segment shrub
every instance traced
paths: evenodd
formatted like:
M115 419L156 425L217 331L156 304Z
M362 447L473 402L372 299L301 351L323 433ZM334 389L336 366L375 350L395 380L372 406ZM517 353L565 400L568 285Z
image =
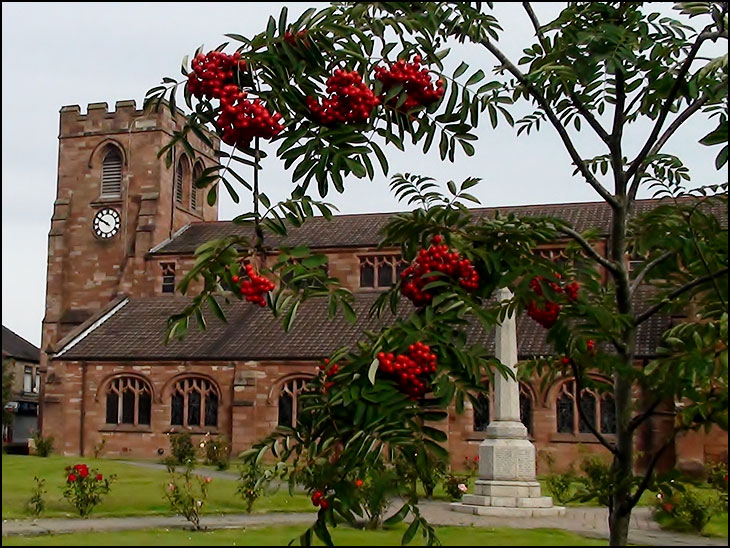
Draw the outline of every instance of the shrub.
M247 462L239 468L239 476L237 492L246 502L246 512L251 513L255 501L266 493L272 481L276 475L273 471L263 468L259 463L255 462Z
M458 476L450 473L445 479L443 483L444 489L452 500L460 500L467 491L468 489L468 477L464 476Z
M728 466L724 463L712 463L707 466L707 481L719 494L720 506L724 512L728 512Z
M51 435L47 436L43 436L40 431L34 431L32 434L32 439L34 443L35 447L36 454L41 457L48 457L52 452L55 438Z
M183 473L171 472L171 479L165 489L165 495L175 513L184 516L198 531L203 529L200 525L200 516L208 495L208 487L212 480L210 477L202 477L193 474L194 460L188 460Z
M377 465L369 468L365 474L365 479L360 487L364 508L368 518L366 525L366 529L378 529L382 524L384 515L393 497L397 495L399 491L399 482L402 478L394 467L385 465L382 462Z
M469 476L470 477L475 477L478 475L479 465L479 456L477 455L471 459L465 455L464 460L464 468Z
M721 511L720 497L715 493L707 495L693 488L687 488L682 491L677 490L670 495L659 493L654 506L655 515L660 521L664 521L662 517L669 520L669 528L700 533L713 516Z
M175 472L177 467L179 463L175 457L170 455L162 459L161 463L165 465L168 473L172 473Z
M425 494L427 498L432 498L435 488L439 481L446 477L448 469L448 464L446 460L432 452L422 447L412 455L400 454L395 458L395 467L400 481L404 481L411 493L415 493L417 481L420 481L423 486Z
M64 496L76 509L81 517L86 518L90 514L94 507L102 501L102 495L110 493L110 484L115 480L115 476L106 478L100 473L96 469L90 470L86 464L78 464L73 467L68 466L65 468L66 474L66 485L62 487Z
M177 464L181 464L186 465L187 463L196 461L196 449L192 441L192 434L188 431L182 431L184 432L173 433L169 435L172 456L176 460Z
M580 468L583 474L574 478L580 483L580 492L581 500L597 499L598 503L603 506L609 506L611 502L611 497L614 491L616 483L613 476L611 465L601 458L595 456L586 459L581 463Z
M218 470L226 470L229 466L231 445L225 436L219 436L211 440L204 441L205 460L206 464L215 465Z
M32 491L32 495L27 504L32 514L37 517L45 510L45 502L43 495L47 492L45 488L45 479L42 479L37 476L34 476L35 486Z

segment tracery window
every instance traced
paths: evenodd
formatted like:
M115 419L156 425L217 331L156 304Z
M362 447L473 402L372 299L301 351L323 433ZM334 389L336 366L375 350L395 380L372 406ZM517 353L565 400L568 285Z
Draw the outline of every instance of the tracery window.
M160 264L162 271L162 288L161 286L162 293L175 293L175 263L162 263Z
M360 287L381 288L385 288L390 287L395 284L399 277L401 272L408 266L407 262L403 260L400 254L392 254L390 255L371 255L359 257L360 265Z
M198 377L188 377L176 382L171 395L171 425L188 426L207 426L216 427L218 423L218 410L220 399L218 390L214 383L206 379Z
M616 418L615 401L611 394L599 394L590 388L584 388L581 392L581 406L584 414L588 419L601 433L612 434L616 433ZM556 410L557 432L573 434L584 433L590 433L590 429L578 412L576 385L574 380L570 380L561 385L556 401Z
M309 380L308 378L294 378L283 384L279 395L278 404L278 425L281 426L295 427L299 409L299 397L305 386Z
M491 386L488 394L483 392L479 394L473 408L473 427L474 431L485 431L488 425L492 415L493 390ZM532 397L529 389L522 383L519 384L519 392L520 419L527 429L530 436L532 436Z
M106 391L106 424L151 425L151 390L149 384L140 378L128 376L122 376L111 381Z

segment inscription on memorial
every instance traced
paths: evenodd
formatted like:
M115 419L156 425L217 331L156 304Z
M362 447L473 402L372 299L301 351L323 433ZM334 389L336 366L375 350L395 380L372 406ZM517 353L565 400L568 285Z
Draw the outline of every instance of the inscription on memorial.
M500 448L494 452L494 475L495 479L506 479L514 476L514 472L515 452L511 449Z
M534 453L528 449L526 450L519 451L517 455L517 477L521 479L533 479L535 476L535 472Z

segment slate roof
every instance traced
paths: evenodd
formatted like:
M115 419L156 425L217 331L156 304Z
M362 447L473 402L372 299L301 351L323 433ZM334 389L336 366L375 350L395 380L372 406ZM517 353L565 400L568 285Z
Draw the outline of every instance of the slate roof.
M369 214L337 215L329 221L321 217L310 219L300 228L289 228L289 233L285 239L271 238L272 244L276 246L282 245L293 246L305 244L312 248L322 248L339 247L347 248L360 247L374 247L379 243L381 230L395 213L375 213ZM567 221L579 232L592 228L597 228L603 236L608 234L611 213L610 206L604 202L577 203L480 208L472 210L475 214L493 217L498 210L503 215L514 213L521 216L547 216L561 218ZM215 221L209 222L193 223L176 236L156 249L151 255L186 254L193 254L196 248L207 241L231 235L252 236L251 228L235 224L231 221ZM637 200L635 204L635 213L646 212L658 204L659 200Z
M9 357L36 363L40 363L40 349L35 346L6 327L2 325L2 351L3 357Z
M228 323L223 323L210 313L206 313L207 329L202 333L192 320L188 332L183 340L173 340L167 345L162 343L167 319L172 315L181 311L189 301L186 297L167 296L131 299L101 325L56 359L70 360L123 361L165 361L196 360L203 361L236 360L314 360L323 358L341 346L354 344L359 340L364 340L363 329L378 330L381 323L377 318L367 318L367 312L378 294L370 293L356 293L354 306L359 320L353 325L348 324L341 313L329 320L326 299L311 299L301 304L292 331L284 333L280 319L274 319L269 310L264 310L250 303L235 300L226 309ZM546 331L524 313L517 320L518 353L520 358L552 354L545 340ZM668 325L668 317L657 315L642 325L638 334L637 357L653 356L660 335ZM476 324L469 335L494 351L493 333L486 335ZM409 311L410 303L404 302L403 309ZM383 316L383 323L393 319Z

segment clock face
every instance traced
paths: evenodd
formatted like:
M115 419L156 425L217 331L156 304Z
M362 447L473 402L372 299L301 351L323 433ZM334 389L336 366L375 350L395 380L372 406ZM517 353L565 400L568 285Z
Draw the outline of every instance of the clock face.
M96 213L93 220L93 230L97 237L104 239L109 239L115 236L119 232L121 219L118 211L113 208L103 208Z

